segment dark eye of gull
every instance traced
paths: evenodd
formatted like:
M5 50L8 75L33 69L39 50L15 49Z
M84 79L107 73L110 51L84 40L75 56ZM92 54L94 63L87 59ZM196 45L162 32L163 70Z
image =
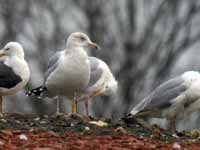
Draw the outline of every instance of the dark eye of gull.
M7 48L5 50L7 51L11 48Z
M80 40L83 41L87 40L86 39L85 37L81 36L80 35Z

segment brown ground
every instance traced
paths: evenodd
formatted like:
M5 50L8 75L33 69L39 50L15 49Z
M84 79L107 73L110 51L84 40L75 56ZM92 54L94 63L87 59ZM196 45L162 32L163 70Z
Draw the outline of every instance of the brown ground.
M173 136L173 134L167 131L160 129L156 126L151 130L145 128L138 123L134 119L130 118L126 118L122 120L115 122L111 122L110 120L100 119L107 123L107 125L101 126L95 124L91 124L90 120L95 121L99 121L91 118L89 119L83 119L79 117L73 116L62 115L56 116L31 116L15 114L16 115L5 115L0 117L0 150L64 150L71 150L118 150L164 150L200 150L199 131L196 130L192 132L185 133L178 133L178 136Z

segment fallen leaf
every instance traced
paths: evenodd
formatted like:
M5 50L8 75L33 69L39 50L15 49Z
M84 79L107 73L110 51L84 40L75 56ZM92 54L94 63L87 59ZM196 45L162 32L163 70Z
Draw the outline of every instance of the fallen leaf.
M91 121L88 123L96 125L100 127L104 127L108 126L108 123L104 122L100 120L98 121Z
M2 133L8 135L8 136L12 136L13 134L11 130L12 129L5 129L1 131Z

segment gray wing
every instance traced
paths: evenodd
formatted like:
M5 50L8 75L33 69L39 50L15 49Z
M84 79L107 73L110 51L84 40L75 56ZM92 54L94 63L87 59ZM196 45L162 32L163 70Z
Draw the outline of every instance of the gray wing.
M155 109L156 110L168 107L171 105L171 100L172 100L178 96L182 93L187 90L187 87L183 84L184 80L180 77L178 77L173 79L172 79L162 84L151 93L149 97L147 97L145 104L145 106L143 106L143 111L147 110L151 110Z
M97 58L93 57L89 57L90 66L91 70L90 81L89 80L88 88L92 86L101 78L103 71L101 67L99 67L99 62Z
M16 85L22 81L22 78L20 76L15 73L13 69L2 62L0 62L0 87L3 88L9 88L7 89L15 87Z
M46 80L51 73L56 69L58 60L60 58L62 51L58 51L60 52L57 52L50 58L47 70L45 73L45 82Z
M88 57L90 64L91 72L96 70L98 68L99 64L99 60L95 57Z

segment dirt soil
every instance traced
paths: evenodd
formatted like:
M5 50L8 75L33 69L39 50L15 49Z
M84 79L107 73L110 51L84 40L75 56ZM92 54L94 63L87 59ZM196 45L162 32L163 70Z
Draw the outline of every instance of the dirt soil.
M59 115L55 116L37 115L38 116L30 115L13 114L11 115L5 114L0 117L0 150L70 150L130 150L193 150L200 150L200 132L196 130L189 132L176 133L176 134L170 132L159 128L155 126L151 129L142 126L138 121L133 118L124 118L115 122L108 119L100 118L96 119L79 116Z

